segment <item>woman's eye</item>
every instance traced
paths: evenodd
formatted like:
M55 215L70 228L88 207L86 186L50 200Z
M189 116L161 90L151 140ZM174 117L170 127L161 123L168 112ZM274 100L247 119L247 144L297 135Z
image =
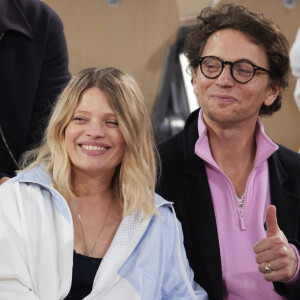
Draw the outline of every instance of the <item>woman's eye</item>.
M118 122L113 120L110 120L106 122L108 125L113 126L118 126Z
M86 121L85 118L79 117L74 117L73 120L78 123L81 123Z

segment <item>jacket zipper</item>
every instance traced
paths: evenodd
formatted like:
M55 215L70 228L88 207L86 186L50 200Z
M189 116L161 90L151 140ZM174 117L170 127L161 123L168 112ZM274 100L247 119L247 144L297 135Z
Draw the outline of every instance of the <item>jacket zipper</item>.
M20 167L11 150L10 151L10 147L9 147L3 132L1 125L0 126L0 136L1 136L5 146L9 154L16 166L16 167L20 169Z
M12 152L9 147L3 132L1 125L0 126L0 136L1 136L5 146L9 154L17 168L21 169L20 168L20 167ZM4 31L0 36L0 41L2 40L5 34Z

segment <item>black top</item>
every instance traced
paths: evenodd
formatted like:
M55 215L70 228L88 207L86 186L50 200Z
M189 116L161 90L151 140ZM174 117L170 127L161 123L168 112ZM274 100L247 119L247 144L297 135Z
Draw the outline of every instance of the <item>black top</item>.
M65 299L70 300L81 300L89 294L91 293L94 279L97 271L103 258L96 258L85 256L75 252L74 249L73 262L73 269L71 289L68 295Z

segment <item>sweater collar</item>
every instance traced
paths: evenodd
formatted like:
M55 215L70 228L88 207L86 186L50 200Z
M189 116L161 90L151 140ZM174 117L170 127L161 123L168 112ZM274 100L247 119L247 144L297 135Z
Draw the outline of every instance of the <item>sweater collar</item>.
M278 146L265 134L263 125L260 120L257 120L255 132L256 146L256 152L254 162L254 167L266 160L278 149ZM208 139L207 132L207 127L203 119L203 114L201 110L200 110L198 118L198 132L199 136L196 142L195 147L195 154L201 158L208 163L212 165L217 168L219 168L216 163L212 156Z

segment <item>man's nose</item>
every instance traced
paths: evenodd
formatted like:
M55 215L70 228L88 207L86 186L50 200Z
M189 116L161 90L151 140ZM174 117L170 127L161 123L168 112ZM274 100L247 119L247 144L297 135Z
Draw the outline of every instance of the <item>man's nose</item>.
M221 73L217 78L217 84L222 85L230 85L230 86L234 84L234 80L231 74L231 66L229 64L225 64L223 69Z

